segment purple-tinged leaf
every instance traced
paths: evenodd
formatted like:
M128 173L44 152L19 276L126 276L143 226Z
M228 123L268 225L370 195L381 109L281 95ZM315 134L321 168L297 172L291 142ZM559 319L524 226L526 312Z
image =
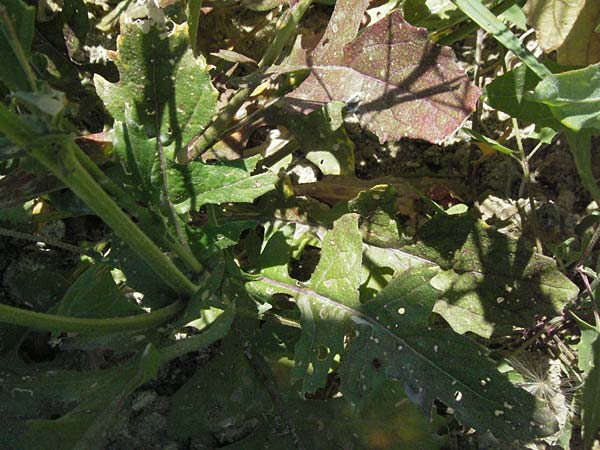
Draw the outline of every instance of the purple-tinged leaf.
M423 139L432 142L440 142L459 128L470 113L474 110L481 91L469 81L463 70L457 65L455 56L449 47L442 47L428 40L426 29L414 27L405 21L400 13L396 11L355 37L368 1L362 0L358 3L346 0L338 2L325 34L317 46L306 58L305 67L310 69L310 75L297 89L286 96L289 107L307 114L331 101L344 101L349 111L355 113L364 127L378 136L381 142L407 137Z

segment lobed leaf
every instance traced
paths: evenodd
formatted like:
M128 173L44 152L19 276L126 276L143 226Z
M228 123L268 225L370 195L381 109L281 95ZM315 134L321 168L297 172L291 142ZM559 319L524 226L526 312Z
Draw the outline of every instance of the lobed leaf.
M250 159L211 164L195 161L185 165L174 164L167 172L169 194L178 212L182 213L192 210L197 210L204 204L239 203L251 202L265 193L273 190L278 179L277 175L270 171L252 176L251 174L261 156L259 155ZM158 184L162 181L154 181Z
M514 240L468 217L440 217L429 222L419 230L416 244L402 248L405 252L429 261L443 269L432 281L433 285L444 292L433 310L443 316L458 333L470 331L485 337L509 333L514 326L529 327L533 325L534 314L553 316L559 314L566 303L578 294L578 288L558 270L553 259L534 252L525 242Z
M362 248L356 215L351 214L341 217L323 239L323 255L310 281L304 284L286 282L264 277L247 285L256 295L279 292L292 296L301 311L302 336L296 347L296 364L293 374L304 378L303 392L309 392L323 386L328 371L339 356L343 393L359 404L388 378L403 382L408 398L428 411L434 399L439 399L453 409L460 420L480 430L490 430L499 436L508 435L520 438L528 438L552 433L555 425L547 409L526 392L515 387L496 370L494 363L483 355L482 349L464 337L446 329L430 329L429 318L435 303L441 294L429 283L441 270L437 267L418 268L403 273L374 299L363 304L358 301L357 284L361 282L360 271ZM345 251L334 259L330 256L340 249L341 242ZM352 337L349 345L344 343L348 336ZM333 274L330 280L323 275L328 273Z
M151 20L134 21L125 15L121 22L121 31L117 43L117 52L110 54L120 73L119 83L111 83L98 75L93 78L98 94L104 102L108 110L117 122L132 121L142 126L147 137L159 139L161 144L174 143L176 151L181 150L190 140L207 126L216 111L217 93L211 84L207 66L203 56L195 57L189 47L187 25L174 25L171 31L155 21ZM156 14L164 19L162 11L157 9Z

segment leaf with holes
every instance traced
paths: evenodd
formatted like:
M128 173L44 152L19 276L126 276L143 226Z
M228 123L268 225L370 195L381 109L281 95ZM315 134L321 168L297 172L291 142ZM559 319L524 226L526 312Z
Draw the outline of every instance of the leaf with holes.
M451 48L439 46L428 40L426 30L414 27L405 21L400 12L396 11L367 29L357 37L363 14L369 2L365 0L344 0L338 1L324 36L314 50L308 54L302 64L293 63L296 70L306 68L310 71L308 78L295 90L286 96L288 106L307 114L329 102L336 101L345 102L348 111L357 115L364 127L378 136L381 142L408 137L440 142L460 127L466 118L475 108L481 90L472 84L458 65Z
M328 373L340 361L341 384L344 395L361 405L387 379L400 380L410 399L428 412L436 398L454 409L457 419L482 431L490 430L500 436L507 435L524 438L551 434L556 426L547 409L526 392L513 386L506 377L497 371L494 363L484 355L482 348L449 329L431 329L429 319L434 305L441 293L430 284L431 279L441 271L438 267L417 268L402 274L371 301L360 304L358 288L362 282L361 269L362 242L357 215L349 214L341 217L323 239L321 258L310 280L304 284L264 277L247 284L250 291L268 301L274 293L288 294L296 301L301 313L302 336L296 346L294 375L303 379L303 394L323 387Z

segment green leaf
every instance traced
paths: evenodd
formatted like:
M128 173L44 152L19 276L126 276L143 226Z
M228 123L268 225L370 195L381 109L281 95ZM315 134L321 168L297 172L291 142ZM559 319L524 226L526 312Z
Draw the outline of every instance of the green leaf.
M512 52L532 70L538 77L544 78L552 73L541 63L534 56L510 30L503 22L499 19L479 0L452 0L464 13L482 28L488 32L500 43Z
M360 304L358 287L361 283L362 238L358 229L358 215L345 215L336 222L332 231L326 234L323 242L321 258L307 286L329 298L335 299L351 307L356 307ZM326 305L307 296L300 296L295 300L301 312L303 333L295 349L296 354L293 375L304 380L302 393L313 392L324 385L325 379L336 355L343 353L343 337L345 329L337 327L318 327L320 320L335 321L343 317L345 311Z
M196 58L188 45L187 25L174 25L170 31L159 23L154 23L159 19L134 21L126 17L121 23L121 33L118 39L116 52L113 57L120 74L119 82L114 84L97 75L94 79L98 94L115 120L122 122L129 120L142 126L147 137L151 138L156 137L164 146L174 142L176 151L180 151L190 140L207 126L216 110L217 93L211 84L207 66L203 57ZM158 8L154 13L164 20L164 13Z
M95 264L88 267L71 286L64 296L50 311L54 314L73 317L88 318L106 318L124 316L129 316L144 312L139 306L128 301L117 287L110 272L111 268L104 264Z
M235 442L226 448L236 449L299 448L327 450L341 448L367 448L374 441L387 443L389 448L413 448L421 450L440 448L445 441L435 434L437 424L433 424L406 400L401 385L389 382L373 396L360 414L352 413L350 405L343 397L323 401L301 399L286 386L289 379L289 369L283 364L272 364L270 369L258 353L239 352L239 348L244 344L237 338L229 337L221 345L222 356L213 359L194 375L171 399L168 418L169 432L175 438L205 438L216 436ZM322 427L327 433L314 433L315 427ZM437 419L440 426L445 421Z
M170 345L160 348L160 359L163 364L175 358L180 357L188 353L202 350L213 344L226 336L228 333L235 317L235 307L232 305L216 316L213 320L200 334L196 334L180 340Z
M592 137L594 134L593 130L585 129L576 133L570 130L566 132L566 135L573 158L579 175L583 184L596 200L600 200L600 188L597 183L592 168Z
M529 100L547 105L554 117L566 127L576 132L584 128L591 128L600 129L600 63L582 69L574 70L552 75L542 80L537 86L533 94L529 96Z
M432 330L428 322L432 309L440 294L429 282L440 271L437 267L418 269L404 273L393 282L376 298L364 304L358 303L356 287L360 282L361 247L356 215L345 215L323 239L323 255L310 281L305 284L283 282L264 277L247 285L256 295L279 292L287 294L295 300L301 312L302 336L296 347L296 365L293 374L304 378L303 393L322 387L327 374L339 357L343 394L360 404L387 379L401 380L411 401L428 411L436 397L452 408L459 420L482 431L491 430L499 436L532 437L551 433L555 426L548 412L529 394L513 386L482 353L482 349L464 337L446 329ZM340 243L347 239L351 242L344 245L344 253L339 256ZM352 336L351 344L345 344L347 336Z
M29 91L33 89L27 68L23 68L23 64L28 64L34 34L35 16L35 8L26 4L21 0L4 0L0 8L0 59L2 63L0 67L0 80L5 83L8 88L14 91Z
M555 260L533 252L530 246L510 238L469 217L441 216L430 221L419 230L416 244L404 247L400 250L439 266L443 270L432 281L433 285L444 292L433 310L443 316L458 334L470 331L485 337L511 332L513 326L529 327L534 325L533 314L552 316L559 314L565 304L577 295L578 289L570 280L557 270Z
M159 360L157 350L149 345L139 357L131 360L123 366L100 371L74 371L56 369L48 370L26 367L14 362L8 367L3 365L0 369L4 383L4 388L0 394L2 402L1 416L9 422L19 420L26 424L26 429L18 429L6 440L3 432L0 440L5 448L25 448L33 450L59 449L72 450L101 448L105 434L113 424L127 397L142 384L157 376ZM60 418L52 420L41 418L59 413Z
M405 18L413 25L425 27L430 30L437 30L456 22L465 17L464 14L455 6L451 0L405 0L402 6Z
M307 159L316 165L324 175L353 175L355 166L354 155L354 145L344 130L342 113L344 104L340 102L332 102L306 116L302 114L270 108L267 119L273 124L285 126L296 138L305 154Z
M187 5L187 9L189 40L191 47L193 51L194 55L198 56L199 52L197 45L197 38L200 24L199 21L201 13L201 7L204 0L189 0Z
M154 195L159 187L152 185L152 170L156 162L157 154L157 138L149 138L146 134L142 126L135 123L129 116L129 111L125 112L126 119L124 122L116 121L114 125L114 134L113 145L116 152L129 169L133 178L133 183L132 190L138 191L141 198L148 199Z
M474 130L466 128L462 128L466 133L473 138L481 142L488 144L492 148L497 151L504 154L509 155L513 154L515 151L501 144L495 140L488 137Z
M533 91L541 79L530 69L524 64L521 65L501 76L497 77L489 84L485 88L485 102L493 108L503 112L517 119L544 127L560 128L560 124L554 117L548 106L533 101L525 95L529 91Z
M362 126L377 135L380 141L398 140L404 137L424 139L433 142L440 142L459 128L474 109L481 90L472 84L457 64L451 48L439 46L428 40L426 30L414 27L404 20L401 13L397 10L357 35L368 1L339 0L336 6L326 31L318 45L303 61L295 65L296 69L308 69L310 73L307 79L296 89L286 96L287 106L307 114L332 101L345 102L347 110L357 116Z
M257 156L246 160L242 160L212 164L206 164L196 160L186 165L174 165L167 171L169 194L179 213L183 213L192 210L197 210L204 204L218 204L231 202L244 203L251 202L265 193L273 190L278 179L277 175L270 171L258 175L250 176L261 156Z
M242 343L232 336L224 341L220 351L227 356L218 358L200 370L181 387L171 399L168 417L169 433L181 439L211 433L222 432L226 427L237 428L254 427L263 411L268 412L272 407L270 398L241 349ZM234 380L244 380L239 383Z

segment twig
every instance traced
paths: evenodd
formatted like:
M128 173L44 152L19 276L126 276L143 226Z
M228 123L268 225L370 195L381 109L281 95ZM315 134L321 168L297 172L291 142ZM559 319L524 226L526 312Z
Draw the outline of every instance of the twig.
M85 250L73 245L48 237L37 236L32 234L16 231L0 227L0 235L17 239L26 240L34 242L39 242L69 251L74 253L79 254L85 253Z

